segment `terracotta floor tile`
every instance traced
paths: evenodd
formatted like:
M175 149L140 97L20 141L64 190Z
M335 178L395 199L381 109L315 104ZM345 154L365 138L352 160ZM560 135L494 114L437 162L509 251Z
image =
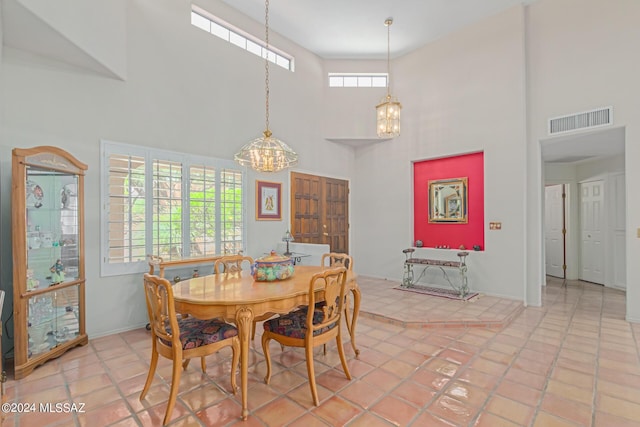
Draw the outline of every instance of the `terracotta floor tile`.
M161 425L165 415L167 406L165 401L165 403L152 407L147 410L137 413L136 416L144 427L153 427ZM172 422L187 415L187 409L178 401L175 406L170 418L170 422Z
M495 392L501 396L515 400L528 406L535 407L537 406L542 395L541 391L534 388L528 387L525 385L509 381L504 379L498 386Z
M451 422L456 425L467 425L475 417L479 410L465 403L459 401L449 396L445 395L436 399L436 401L429 407L429 411L433 414Z
M534 360L525 358L519 356L515 358L515 359L512 365L515 368L517 368L527 372L543 376L547 376L551 369L551 364L543 362L538 362Z
M513 367L508 370L505 376L506 379L535 388L539 390L543 389L547 381L547 377L542 375L533 374L518 368Z
M438 416L432 414L428 412L424 412L416 418L416 420L410 425L416 427L458 427L458 425L452 422L446 420Z
M383 398L372 406L370 409L371 412L390 422L395 425L402 426L408 425L411 419L413 419L418 412L418 409L414 406L409 404L404 401L392 396L388 396Z
M322 403L322 405L312 409L312 413L324 420L333 426L346 425L363 411L355 405L339 397L335 396Z
M35 412L22 413L15 417L16 426L41 426L74 425L69 423L71 422L76 423L73 420L73 415L68 413L42 412L37 411Z
M272 374L269 385L276 390L281 393L285 393L290 390L294 389L303 383L308 383L307 374L303 377L295 372L288 370L284 370L274 375ZM306 366L305 368L305 375L306 373ZM316 376L316 380L318 379Z
M441 358L434 358L425 363L424 367L433 371L439 374L449 377L453 377L458 372L459 366L457 363L453 363Z
M362 289L367 289L357 327L360 356L356 358L347 338L343 343L353 380L347 380L342 371L335 343L329 343L326 356L319 347L314 353L320 407L312 403L303 350L273 345L273 384L264 384L265 364L260 342L261 330L250 344L249 363L249 419L241 421L241 395L229 393L230 348L207 358L207 374L201 373L197 359L182 373L177 404L170 426L297 427L333 426L386 427L397 425L417 427L460 426L599 427L640 426L640 326L624 321L624 293L581 282L570 282L564 288L561 281L550 279L543 291L543 306L523 308L520 302L485 296L468 305L391 289L394 282L360 276ZM89 416L118 427L159 425L164 416L171 377L171 362L162 358L147 397L141 402L138 397L146 378L151 347L149 333L143 328L89 341L89 345L73 349L40 367L23 380L4 383L8 401L85 402L87 414L27 414L5 417L3 427L32 425L58 427L88 425ZM417 324L431 317L458 325L454 328Z
M374 402L378 400L384 395L383 391L363 381L357 381L349 385L342 390L340 394L342 397L366 409L368 409ZM424 388L425 392L429 392L429 389ZM407 382L414 385L416 383ZM435 394L434 390L432 393Z
M482 413L477 419L473 426L476 427L520 427L519 425L513 422L497 416L493 414L489 413Z
M564 419L555 416L550 414L543 411L540 411L537 415L532 427L577 427L578 425L574 423ZM607 427L614 427L611 425Z
M203 408L228 397L227 394L214 384L208 384L203 386L179 395L180 398L185 405L195 413Z
M139 425L137 421L137 417L133 416L126 418L119 421L110 425L109 427L138 427Z
M487 374L477 370L473 369L467 369L462 371L458 377L457 376L458 380L465 382L488 391L492 390L499 381L499 377L493 375Z
M636 388L626 386L617 384L602 380L600 380L597 385L599 393L605 394L611 396L627 400L635 403L640 404L640 394Z
M640 377L640 365L636 364L610 360L601 358L598 362L599 368L602 368L615 371L619 371L624 373L631 374L637 377Z
M73 402L81 402L86 404L87 411L88 410L106 405L108 403L118 400L122 398L117 389L114 385L111 385L100 389L74 399Z
M395 359L387 362L381 366L381 368L395 375L400 378L405 378L409 376L417 370L417 365Z
M593 401L594 390L590 388L585 388L572 385L552 379L547 384L546 392L554 395L563 398L587 405L591 405Z
M351 422L347 424L347 427L391 427L395 425L389 422L384 420L376 415L367 412L362 414L356 418ZM299 427L307 427L302 425Z
M528 425L531 420L532 420L534 412L533 407L528 406L516 401L499 396L495 396L489 400L486 409L490 412L520 425Z
M329 425L323 420L312 414L306 413L288 425L287 427L328 427Z
M261 407L266 404L275 400L281 397L281 394L263 382L262 382L251 385L248 390L248 409L251 411ZM289 393L289 396L293 396L297 392L306 397L306 402L311 403L310 390L308 385L304 384L297 389ZM322 387L318 387L318 395L321 400L326 398L325 389ZM241 393L239 392L231 398L241 405ZM291 399L299 403L297 399L291 397Z
M592 416L591 405L584 405L577 402L559 397L552 394L545 394L540 408L548 413L567 420L583 425L589 425L591 421Z
M638 427L638 422L603 412L597 411L595 415L595 421L592 427Z
M113 384L110 378L107 374L101 374L78 380L69 384L69 389L72 397L77 397L94 391Z
M371 372L362 378L363 382L370 384L383 391L388 391L395 387L399 381L398 377L386 371L378 369Z
M566 368L560 367L556 367L552 373L551 377L565 383L585 388L592 388L595 380L594 376L571 370Z
M640 423L640 404L635 403L625 400L599 393L596 404L598 410L610 414L634 421Z
M438 357L447 361L462 365L466 364L471 359L473 355L468 353L452 349L447 349L439 353Z
M450 378L427 369L421 367L411 378L411 380L435 390L441 390L450 380Z
M78 416L79 421L81 426L91 427L100 425L104 426L109 425L121 420L132 417L128 406L125 401L120 400L94 410L87 411L87 412Z
M445 390L444 389L445 394L459 401L476 408L481 408L484 404L489 396L489 392L485 390L461 381L455 381L447 386Z
M436 391L419 384L412 381L405 381L393 391L393 395L403 399L419 408L427 406L428 403L432 401L436 394Z
M266 425L271 426L284 425L301 416L306 410L296 403L286 398L280 398L260 408L255 411L255 415L263 421Z
M470 363L470 367L477 370L494 376L501 377L505 373L508 368L507 364L498 363L481 357L476 359Z
M100 374L106 373L106 369L100 361L96 359L96 361L92 363L74 363L75 367L68 369L64 369L63 372L64 377L68 383L72 382Z

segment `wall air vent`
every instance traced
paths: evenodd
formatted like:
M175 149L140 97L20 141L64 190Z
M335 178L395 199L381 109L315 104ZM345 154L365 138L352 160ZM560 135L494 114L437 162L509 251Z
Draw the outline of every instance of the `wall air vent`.
M548 131L550 135L553 135L565 133L573 131L610 125L612 124L612 106L598 109L549 119L549 124Z

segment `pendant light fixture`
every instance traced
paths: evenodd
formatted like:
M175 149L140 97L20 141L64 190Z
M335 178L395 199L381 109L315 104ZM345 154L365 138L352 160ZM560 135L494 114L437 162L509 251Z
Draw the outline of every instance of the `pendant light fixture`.
M397 98L391 96L390 91L391 80L390 67L390 27L393 22L393 18L387 18L384 23L387 28L388 37L387 62L387 94L380 104L376 105L377 125L377 135L381 138L392 138L400 135L400 125L401 105Z
M266 126L262 136L251 141L242 147L239 152L235 154L234 158L236 162L243 166L249 166L253 169L259 172L277 172L294 165L297 164L298 156L287 144L273 136L269 128L269 58L270 54L269 47L269 0L265 0L265 46L263 55L265 59Z

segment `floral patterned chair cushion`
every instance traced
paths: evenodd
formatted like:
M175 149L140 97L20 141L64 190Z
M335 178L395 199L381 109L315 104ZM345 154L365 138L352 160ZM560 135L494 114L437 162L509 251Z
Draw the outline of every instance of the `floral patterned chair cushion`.
M288 314L265 321L263 325L265 331L270 331L277 334L295 338L303 339L305 337L307 330L306 325L307 311L307 307L304 307ZM323 319L323 313L321 309L316 308L314 311L313 324L320 323ZM327 327L318 330L314 332L314 336L325 332L333 328L338 324L334 323Z
M180 332L180 339L183 350L191 349L223 340L238 335L238 331L236 327L223 321L215 319L211 320L202 320L190 317L178 320ZM166 345L171 346L171 341L162 340ZM166 332L171 333L169 325Z

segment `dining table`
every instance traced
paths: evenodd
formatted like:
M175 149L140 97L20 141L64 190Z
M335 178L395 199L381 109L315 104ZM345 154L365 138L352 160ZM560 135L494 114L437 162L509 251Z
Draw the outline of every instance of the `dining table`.
M306 266L296 265L292 276L284 280L265 282L255 280L249 271L245 270L240 272L206 275L183 280L172 286L176 311L202 319L222 318L237 325L240 342L240 359L242 419L246 420L248 416L247 400L249 343L254 319L270 314L286 314L301 306L308 305L310 280L314 275L332 267L318 266ZM355 332L360 306L361 294L357 282L357 276L352 270L347 270L346 292L350 291L353 296L353 310L349 314L346 322L352 346L357 357L360 353L356 345ZM316 299L323 300L322 281L318 281Z

